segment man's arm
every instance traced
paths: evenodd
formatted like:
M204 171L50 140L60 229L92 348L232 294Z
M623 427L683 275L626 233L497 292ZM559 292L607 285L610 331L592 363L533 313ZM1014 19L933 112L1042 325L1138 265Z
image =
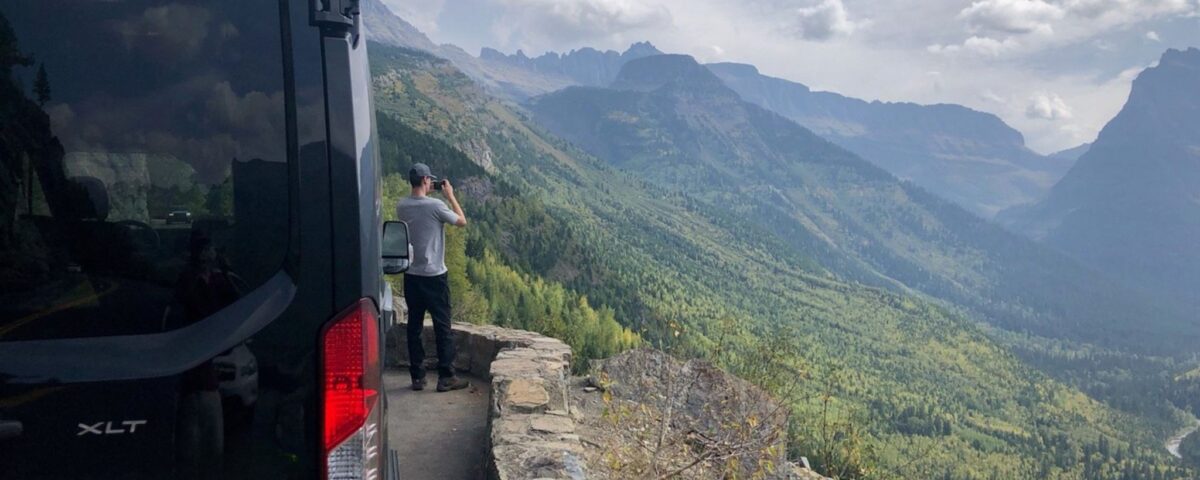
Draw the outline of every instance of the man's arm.
M461 227L465 227L467 224L467 219L461 207L454 194L453 188L449 180L445 180L442 191L451 208L457 216L458 218L454 225Z

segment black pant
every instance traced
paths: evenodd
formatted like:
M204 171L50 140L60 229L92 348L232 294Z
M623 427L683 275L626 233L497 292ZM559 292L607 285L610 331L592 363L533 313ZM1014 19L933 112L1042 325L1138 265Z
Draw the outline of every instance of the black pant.
M410 365L410 374L414 380L424 378L425 374L424 364L425 352L421 337L426 310L432 315L437 349L439 379L455 376L452 364L456 354L451 329L451 305L450 292L447 275L443 274L438 276L428 277L412 275L404 275L404 290L408 308L407 343Z

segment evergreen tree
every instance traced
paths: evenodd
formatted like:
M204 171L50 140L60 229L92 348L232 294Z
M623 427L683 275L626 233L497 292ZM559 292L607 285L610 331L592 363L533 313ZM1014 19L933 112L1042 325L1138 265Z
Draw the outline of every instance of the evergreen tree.
M33 86L35 96L39 106L44 106L46 102L50 100L51 96L51 90L46 71L44 67L44 63L40 63Z
M11 73L13 66L27 66L32 64L32 58L21 52L18 43L15 33L4 15L0 12L0 78L8 77Z

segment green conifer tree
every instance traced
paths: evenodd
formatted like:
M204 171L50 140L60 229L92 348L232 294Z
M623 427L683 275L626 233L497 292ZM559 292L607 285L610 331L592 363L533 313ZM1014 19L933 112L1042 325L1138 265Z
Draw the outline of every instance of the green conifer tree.
M46 71L44 67L44 63L40 63L33 86L34 93L39 106L43 106L51 99L51 90Z

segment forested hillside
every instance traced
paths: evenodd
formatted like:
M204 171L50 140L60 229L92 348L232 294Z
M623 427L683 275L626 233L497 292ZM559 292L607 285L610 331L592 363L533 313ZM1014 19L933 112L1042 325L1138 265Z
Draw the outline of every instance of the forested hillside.
M1145 353L1188 351L1200 340L1198 321L1181 306L1154 301L1120 285L1065 255L1012 234L891 175L783 117L742 100L709 71L687 56L663 55L630 61L610 89L575 87L534 99L529 106L541 124L614 166L752 220L790 242L799 251L814 258L839 277L900 291L918 291L962 306L1000 328L1051 338L1061 338Z
M525 285L548 285L566 300L549 304L584 303L600 318L597 338L619 339L614 343L597 342L596 352L638 341L606 326L608 317L633 330L644 341L698 356L724 350L726 367L784 396L793 405L792 452L816 461L818 469L848 478L1143 478L1186 478L1193 473L1171 464L1155 436L1175 425L1154 423L1114 410L1027 367L964 318L916 296L843 282L786 233L760 221L773 211L715 208L707 190L672 188L647 176L621 171L532 125L522 112L486 97L468 78L445 61L410 50L371 45L384 155L412 160L412 138L428 144L432 168L449 172L473 221L462 243L467 280L498 321L533 321L541 312L520 294ZM461 151L477 168L462 168L462 158L446 149ZM393 132L384 117L400 122Z

